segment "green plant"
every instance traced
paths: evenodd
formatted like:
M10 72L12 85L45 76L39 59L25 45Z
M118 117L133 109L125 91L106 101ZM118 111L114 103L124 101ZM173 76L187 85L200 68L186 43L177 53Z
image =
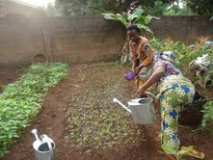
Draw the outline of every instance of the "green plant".
M18 81L13 84L9 84L4 90L0 97L0 157L2 157L8 150L14 139L19 137L24 128L28 126L30 121L37 115L40 109L43 98L46 94L49 88L54 86L67 75L68 70L68 66L64 64L39 64L35 65L32 65L28 71Z
M196 44L192 47L190 47L181 42L165 41L164 42L158 39L154 38L151 41L151 43L152 47L159 51L164 51L168 50L175 51L177 54L177 64L187 77L188 75L189 77L188 67L189 69L189 64L198 57L208 53L209 59L213 65L213 48L209 47L206 47L206 45L202 43L198 43ZM208 101L204 106L203 112L204 114L202 122L202 128L206 129L211 132L212 132L213 124L213 101ZM210 67L208 71L208 75L209 73L213 79L213 67ZM197 79L193 79L194 83L196 80Z
M159 0L157 0L157 2L156 0L152 6L145 6L144 8L146 12L153 15L162 16L165 10L168 8L169 4L170 3L165 3Z
M188 9L185 5L182 9L181 7L177 5L172 5L174 6L171 6L167 8L163 11L163 15L166 16L189 16L196 15L189 7Z
M151 28L150 30L149 26L153 18L157 18L150 15L145 14L143 9L141 7L137 7L132 14L127 14L129 15L117 13L116 14L112 13L103 13L104 18L108 20L118 21L119 22L125 26L127 29L127 27L130 23L135 24L143 31L145 31L151 33L152 33Z
M207 130L207 128L210 129L208 127L213 125L213 101L210 101L206 103L203 110L204 115L203 118L202 123L202 127L206 128Z
M195 13L188 7L184 1L181 2L181 3L177 1L168 1L170 2L159 0L157 0L152 2L152 5L143 5L143 9L147 12L146 13L157 16L188 16L195 15Z
M117 12L121 12L127 9L127 1L123 1L107 0L56 0L56 7L61 14L65 16L76 16L93 15L100 14L100 13L108 11Z
M191 8L194 12L199 14L200 15L208 15L208 16L212 15L213 11L213 9L212 0L182 0L186 2L187 6Z
M190 62L200 56L201 56L206 53L209 52L204 46L205 45L196 45L195 49L186 45L182 42L175 42L170 40L164 41L162 41L156 38L154 38L150 40L150 42L154 49L161 52L162 51L174 51L177 55L176 54L177 58L176 63L178 67L180 67L187 76L187 70L189 66L188 66Z

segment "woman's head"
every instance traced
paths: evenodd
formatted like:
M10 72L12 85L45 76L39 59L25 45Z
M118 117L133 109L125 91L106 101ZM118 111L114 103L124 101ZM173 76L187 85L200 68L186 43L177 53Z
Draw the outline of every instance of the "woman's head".
M132 24L128 26L127 29L127 34L131 40L132 40L138 37L138 35L139 37L141 32L140 29L136 26L138 25L134 25Z
M149 40L147 38L143 37L140 38L140 43L138 47L139 47L140 55L140 59L145 60L145 58L147 62L146 63L150 64L150 62L151 64L154 56L154 51L150 45Z
M172 63L175 63L176 57L176 53L172 51L165 51L161 53L160 54L160 58L164 60L168 61Z

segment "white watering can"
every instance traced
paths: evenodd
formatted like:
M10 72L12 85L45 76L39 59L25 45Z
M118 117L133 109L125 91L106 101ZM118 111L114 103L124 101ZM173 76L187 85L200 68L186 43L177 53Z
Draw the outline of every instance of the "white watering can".
M34 136L35 137L35 141L33 143L33 148L35 153L36 159L37 160L53 160L54 158L54 154L55 144L53 140L51 138L44 134L44 135L39 136L38 133L37 129L33 129L31 132Z
M135 123L138 124L153 124L155 122L156 118L156 116L154 108L154 101L153 97L149 97L151 96L148 97L135 99L128 101L128 107L121 102L116 98L113 99L113 102L119 104L120 106L131 114Z

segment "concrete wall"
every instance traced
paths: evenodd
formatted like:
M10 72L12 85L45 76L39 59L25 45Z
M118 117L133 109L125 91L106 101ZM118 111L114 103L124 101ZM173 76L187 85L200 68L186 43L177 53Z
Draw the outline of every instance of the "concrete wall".
M171 38L169 39L182 41L184 42L189 43L198 40L203 37L205 37L213 40L213 21L210 22L210 17L204 16L191 16L193 17L187 16L183 16L175 17L170 16L166 17L162 17L158 20L153 21L152 25L152 29L157 37L164 39Z
M120 25L116 23L104 21L102 18L86 17L88 18L82 18L60 19L50 19L49 24L52 24L50 29L47 30L51 31L51 40L52 56L56 60L60 60L65 61L71 63L87 63L95 61L106 60L110 60L118 58L121 49L125 39L125 29Z
M9 18L1 19L0 22L0 65L5 65L22 64L29 63L34 55L35 55L40 52L43 52L44 48L44 45L42 39L41 26L35 21L31 21L28 19L23 18L23 19L19 18L11 17Z
M5 17L0 19L0 65L7 65L28 64L32 62L34 58L42 55L50 61L59 61L71 63L88 63L98 61L116 59L120 54L121 49L125 39L125 29L120 24L112 22L106 21L101 17L78 17L66 19L67 18L33 18L18 16L16 17ZM189 43L201 37L208 37L213 39L213 22L209 21L208 17L162 17L161 20L154 21L152 25L152 29L157 37L163 38L168 38L176 40L181 40Z

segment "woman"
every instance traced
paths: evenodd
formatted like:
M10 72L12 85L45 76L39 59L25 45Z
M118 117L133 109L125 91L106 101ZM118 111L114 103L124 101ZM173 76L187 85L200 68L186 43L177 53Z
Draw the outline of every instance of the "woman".
M151 69L152 61L154 56L153 51L150 46L149 43L148 39L147 39L144 37L140 36L140 29L135 25L131 25L127 28L127 32L129 39L129 43L130 55L132 63L132 69L136 76L137 77L136 80L137 87L144 83L143 82L146 78L147 72L148 74L150 67Z
M204 154L196 152L192 147L185 148L183 147L180 151L180 141L178 137L178 119L180 111L183 110L184 104L191 103L193 99L195 92L194 86L188 79L184 77L179 69L177 69L173 63L175 59L175 55L171 52L164 52L163 54L157 55L153 61L153 71L151 75L145 83L138 89L137 93L140 97L145 95L145 93L152 85L157 84L159 92L159 98L161 109L161 147L164 152L172 159L179 158L184 155L192 156L198 158L204 158ZM186 154L185 152L188 148L188 152Z

